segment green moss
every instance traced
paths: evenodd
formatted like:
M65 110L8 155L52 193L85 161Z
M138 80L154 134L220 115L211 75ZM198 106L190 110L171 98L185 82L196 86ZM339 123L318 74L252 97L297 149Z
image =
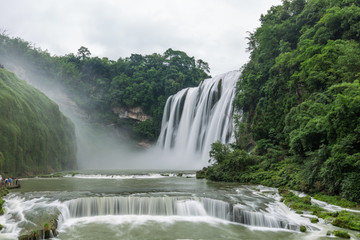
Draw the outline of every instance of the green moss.
M0 215L3 215L4 213L3 206L5 202L0 196Z
M47 231L51 228L50 227L49 223L45 223L44 226L44 230Z
M341 238L350 239L350 234L349 236L348 232L344 231L334 231L334 235Z
M289 207L296 210L315 211L322 211L323 209L316 205L312 205L311 203L311 199L309 196L301 197L297 196L291 192L281 191L280 194L283 198L286 205L289 205Z
M0 69L0 169L5 172L11 175L29 175L66 169L72 169L76 167L76 150L74 126L71 121L67 118L59 111L59 107L42 93L29 85L24 81L19 79L12 73L4 69Z
M302 232L306 232L306 230L307 230L305 226L301 225L303 226L300 226L300 231Z
M318 223L319 221L319 219L317 218L311 218L311 223Z
M353 202L350 201L340 197L341 196L332 196L321 194L315 194L313 197L318 200L323 201L328 203L346 208L360 208L360 207L359 203Z
M350 212L345 211L341 211L338 215L332 222L333 225L336 226L353 230L360 231L360 216Z

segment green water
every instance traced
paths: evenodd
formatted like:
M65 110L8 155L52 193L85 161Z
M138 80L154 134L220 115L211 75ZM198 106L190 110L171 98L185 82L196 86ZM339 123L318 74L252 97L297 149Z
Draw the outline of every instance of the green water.
M210 201L216 211L222 203L228 203L255 212L263 213L270 218L278 218L277 214L285 210L285 214L293 214L287 217L289 221L296 225L298 220L307 223L311 226L309 219L301 218L279 203L276 199L276 190L257 186L210 182L204 179L200 180L195 179L194 172L183 172L182 178L176 175L180 172L168 171L161 172L151 171L86 171L74 176L70 176L59 178L41 178L21 179L21 188L13 191L7 197L7 213L0 220L1 225L6 220L7 230L1 232L0 239L16 239L16 236L40 227L46 222L54 218L59 218L59 234L55 239L218 239L327 239L326 233L330 226L323 223L317 224L314 229L305 233L295 230L262 226L252 226L207 215L169 214L123 214L119 215L109 214L97 214L86 216L66 216L70 203L77 199L84 199L83 202L88 202L92 199L97 199L95 205L100 204L106 199L117 199L122 198L131 201L151 201L156 202L149 207L158 208L159 199L172 204L184 204L184 208L191 211L204 203L200 201ZM92 213L94 206L87 206ZM86 207L76 205L80 210Z

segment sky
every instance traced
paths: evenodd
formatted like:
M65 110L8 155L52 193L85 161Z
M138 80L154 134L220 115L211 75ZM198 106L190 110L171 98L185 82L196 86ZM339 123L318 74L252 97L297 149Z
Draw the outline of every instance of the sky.
M87 47L93 56L106 57L113 60L128 57L133 53L145 55L155 53L163 54L169 48L186 52L189 56L209 62L211 76L238 69L249 60L249 54L246 50L248 32L253 32L260 24L260 15L266 13L272 5L280 5L282 0L75 0L0 0L0 31L5 32L11 37L19 37L32 43L43 50L47 50L53 55L64 55L70 53L76 53L81 46Z

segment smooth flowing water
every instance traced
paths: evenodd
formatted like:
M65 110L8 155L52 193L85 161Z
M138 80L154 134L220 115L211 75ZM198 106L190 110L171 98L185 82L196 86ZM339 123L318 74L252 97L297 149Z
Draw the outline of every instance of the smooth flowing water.
M172 96L168 97L164 110L161 131L157 145L166 153L181 157L185 155L189 158L193 159L193 164L197 164L200 166L205 166L208 160L211 144L217 141L224 143L228 143L233 141L233 109L232 102L235 96L235 87L240 75L240 71L233 71L213 77L213 78L204 80L198 87L184 89Z
M324 224L311 224L309 218L302 217L289 209L282 203L276 189L256 186L214 182L196 179L194 172L181 172L131 171L114 171L92 172L88 171L60 178L34 178L21 180L21 189L12 191L6 198L5 215L0 217L0 223L6 227L0 234L0 239L15 239L25 232L40 228L47 222L57 218L59 234L56 239L244 239L326 239L325 234L329 227ZM301 224L307 227L307 232L302 234L299 230Z

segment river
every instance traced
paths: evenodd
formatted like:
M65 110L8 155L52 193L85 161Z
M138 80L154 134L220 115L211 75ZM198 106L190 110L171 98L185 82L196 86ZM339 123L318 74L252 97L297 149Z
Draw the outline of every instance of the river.
M58 219L58 230L59 234L55 239L137 239L289 239L327 239L326 234L330 227L326 223L311 224L309 218L300 216L288 208L282 203L276 189L260 186L213 182L203 179L196 179L194 171L117 171L85 171L59 178L37 178L21 179L21 189L13 190L5 197L5 215L0 216L0 223L7 228L0 233L0 239L15 239L25 232L40 228L52 219ZM308 232L300 233L300 225L306 226Z

